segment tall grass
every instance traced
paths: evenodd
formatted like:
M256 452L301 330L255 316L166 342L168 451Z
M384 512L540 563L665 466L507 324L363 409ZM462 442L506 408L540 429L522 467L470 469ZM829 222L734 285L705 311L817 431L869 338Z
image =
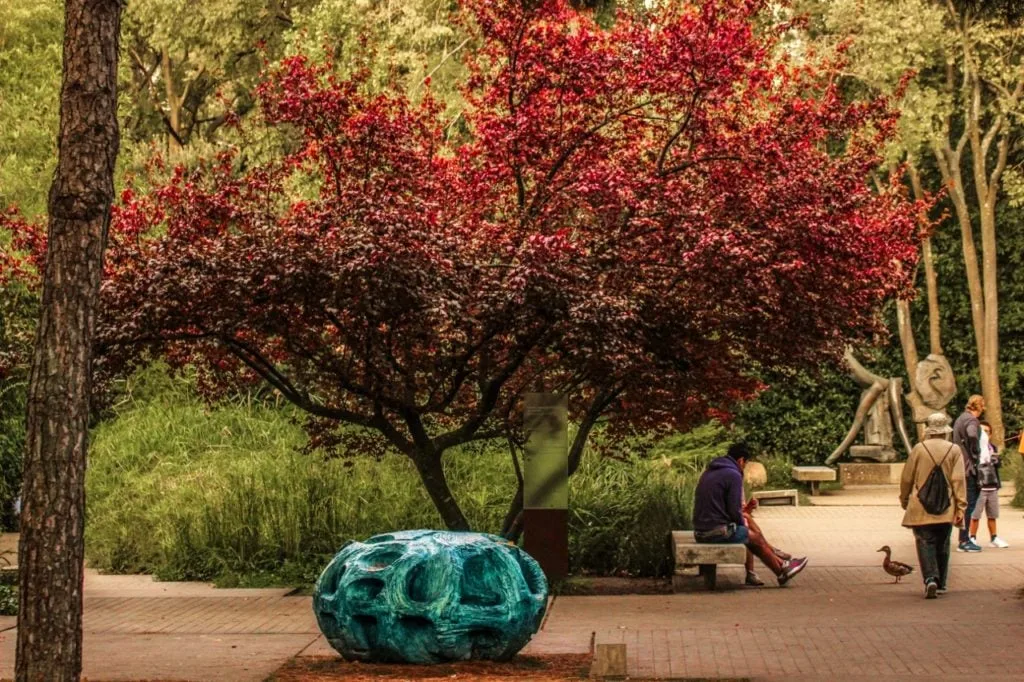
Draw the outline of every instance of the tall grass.
M164 579L215 580L223 584L308 584L333 554L349 541L396 529L441 528L441 522L409 461L403 457L329 459L300 452L306 438L289 408L243 400L211 409L193 396L187 383L170 381L156 369L137 383L115 417L95 429L87 478L87 557L93 566L111 572L151 572ZM723 449L720 431L706 429L662 445L653 458L616 460L588 453L570 484L570 566L575 573L663 575L671 569L667 538L670 530L689 526L693 484L706 461ZM445 467L453 490L474 529L497 533L515 489L515 475L504 447L476 447L450 452Z

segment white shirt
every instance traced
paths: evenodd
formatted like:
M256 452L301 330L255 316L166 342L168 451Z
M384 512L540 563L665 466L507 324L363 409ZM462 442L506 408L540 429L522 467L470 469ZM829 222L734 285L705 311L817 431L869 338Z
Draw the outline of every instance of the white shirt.
M990 446L989 437L985 429L981 428L979 435L980 457L979 459L980 463L988 463L992 457L992 450Z

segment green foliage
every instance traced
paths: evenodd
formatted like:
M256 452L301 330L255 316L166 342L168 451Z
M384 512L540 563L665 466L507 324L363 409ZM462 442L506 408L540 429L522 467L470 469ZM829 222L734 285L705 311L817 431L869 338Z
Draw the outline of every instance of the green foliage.
M820 464L842 440L850 426L858 401L860 391L852 379L832 368L824 367L816 375L800 372L770 377L767 382L770 386L757 400L743 406L737 411L736 426L755 449L763 454L776 455L804 464Z
M16 283L0 286L0 530L14 528L13 503L20 490L22 471L22 454L24 446L29 353L31 346L37 299Z
M0 210L11 204L17 204L27 216L45 213L47 192L56 161L56 143L61 75L61 46L63 30L63 4L57 0L0 0L0 131Z
M18 590L17 586L4 584L0 584L0 616L17 616L19 604Z
M570 482L570 530L569 543L570 569L574 574L591 573L606 575L625 573L646 576L667 575L673 567L667 549L670 530L690 527L693 495L696 477L685 475L659 461L633 459L623 460L586 458Z
M11 564L11 560L6 555L10 552L0 552L0 616L12 616L17 615L19 606L18 597L18 589L17 585L18 573L14 570L3 570Z
M309 584L333 554L347 542L394 529L443 527L409 460L403 457L328 459L300 453L306 437L288 409L246 400L210 409L194 397L187 381L169 379L162 368L155 366L130 382L115 418L95 429L88 478L87 554L93 567L115 572L152 572L164 579L214 580L229 585ZM715 425L658 444L655 458L618 460L589 453L571 483L570 548L574 572L662 575L669 571L668 531L689 526L694 481L708 459L725 450L724 431ZM459 449L446 458L446 473L473 528L497 533L515 489L515 477L504 446Z
M393 83L401 86L415 98L426 92L428 75L430 94L446 105L448 119L456 118L463 105L459 88L466 75L463 59L474 47L455 20L459 5L451 0L409 0L405 2L380 2L376 0L320 0L316 5L296 15L295 28L288 34L289 50L322 59L329 55L342 73L364 65L371 73L370 86L379 89Z

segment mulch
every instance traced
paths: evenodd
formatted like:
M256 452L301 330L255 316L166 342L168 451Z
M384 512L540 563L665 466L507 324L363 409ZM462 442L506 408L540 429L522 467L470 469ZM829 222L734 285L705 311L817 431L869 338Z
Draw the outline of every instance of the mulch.
M306 657L294 659L277 671L271 680L275 682L370 682L376 680L410 680L423 681L478 680L490 682L517 678L540 682L561 682L588 678L591 659L589 654L518 656L509 662L469 661L438 665L374 664L344 661L335 657Z
M583 576L571 578L560 586L559 594L570 596L598 596L672 594L671 578L650 578L599 576Z

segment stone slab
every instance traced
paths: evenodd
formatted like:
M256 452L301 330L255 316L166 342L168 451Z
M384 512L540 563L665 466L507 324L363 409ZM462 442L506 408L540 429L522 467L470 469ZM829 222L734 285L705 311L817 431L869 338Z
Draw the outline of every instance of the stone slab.
M774 490L756 491L751 494L751 498L757 498L760 504L769 506L782 504L795 506L799 506L799 497L797 489L787 489L785 490Z
M849 448L849 456L855 461L861 459L871 460L871 462L890 463L895 461L897 454L893 448L881 445L854 445Z
M890 485L899 484L904 465L903 461L894 463L839 463L839 480L845 486L872 485Z
M794 479L801 482L814 481L835 481L837 478L836 470L827 466L793 466L791 474Z
M672 531L672 539L674 548L675 564L677 570L688 565L713 564L744 564L746 557L746 547L741 544L699 544L694 540L693 531Z

